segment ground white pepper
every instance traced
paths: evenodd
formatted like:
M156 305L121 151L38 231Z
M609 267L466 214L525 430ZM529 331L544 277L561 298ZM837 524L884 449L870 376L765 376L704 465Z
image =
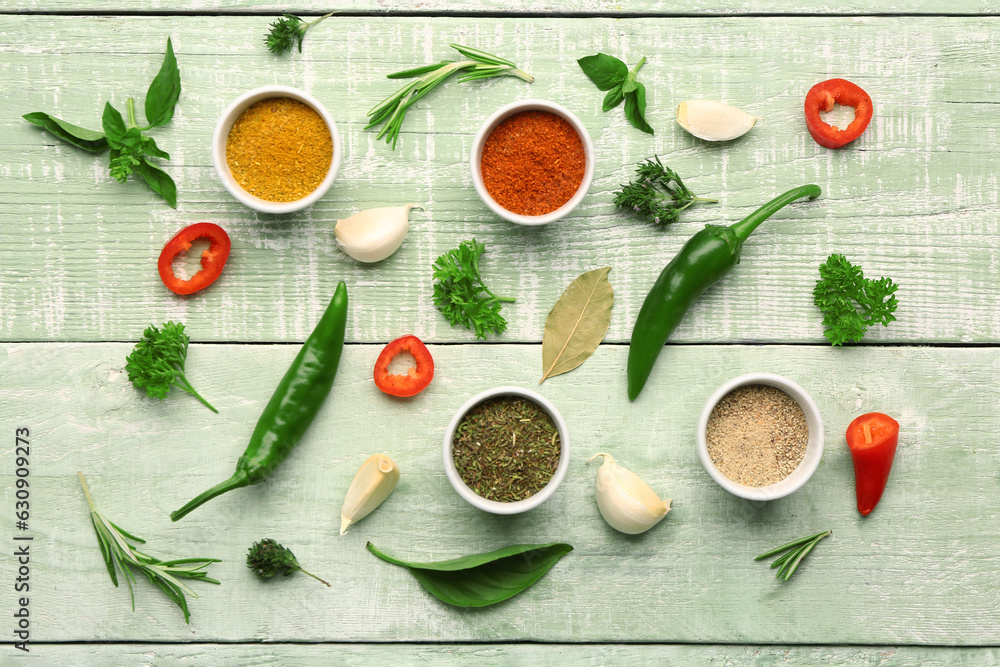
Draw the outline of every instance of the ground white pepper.
M736 482L751 487L762 487L776 483L791 474L803 459L808 441L808 426L804 412L791 396L777 388L765 385L747 385L734 390L721 399L712 412L707 423L706 436L708 452L714 464L723 475Z
M273 202L289 202L301 199L317 188L327 175L332 161L333 149L331 133L323 119L312 107L297 100L284 97L262 99L245 110L235 122L227 138L226 159L231 173L242 188L258 198Z

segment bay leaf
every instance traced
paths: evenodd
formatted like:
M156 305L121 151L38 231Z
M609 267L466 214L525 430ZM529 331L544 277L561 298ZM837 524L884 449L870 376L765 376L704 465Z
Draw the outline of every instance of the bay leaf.
M614 296L612 288L607 278L611 268L606 267L582 274L567 287L546 318L542 349L543 376L539 383L550 377L573 370L591 356L604 338L609 327Z
M426 590L442 601L453 605L465 607L482 607L506 600L527 588L538 580L563 556L574 548L568 544L563 543L511 545L494 551L435 562L409 562L386 555L368 541L366 548L377 557L387 562L406 568Z

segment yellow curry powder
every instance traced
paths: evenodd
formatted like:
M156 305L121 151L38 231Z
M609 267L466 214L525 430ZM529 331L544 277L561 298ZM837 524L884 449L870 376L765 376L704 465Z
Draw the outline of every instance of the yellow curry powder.
M257 102L244 111L234 124L228 136L226 148L226 159L231 173L243 189L261 199L273 202L288 202L301 199L317 188L327 175L332 161L333 147L331 134L322 117L308 105L290 98L276 97Z

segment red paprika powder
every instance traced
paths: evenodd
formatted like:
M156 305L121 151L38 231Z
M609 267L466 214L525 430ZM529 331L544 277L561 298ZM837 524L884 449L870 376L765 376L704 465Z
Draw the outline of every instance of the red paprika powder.
M502 207L516 214L533 216L542 215L557 210L572 198L582 183L586 164L583 142L570 123L560 116L550 112L533 110L516 113L499 124L485 141L481 159L481 171L484 184L491 197Z

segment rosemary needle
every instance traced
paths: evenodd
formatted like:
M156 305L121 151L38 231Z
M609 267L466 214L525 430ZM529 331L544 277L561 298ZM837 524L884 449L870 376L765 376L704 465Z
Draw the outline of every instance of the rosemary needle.
M832 529L794 540L788 543L770 550L755 557L753 560L757 561L788 551L772 563L771 568L778 568L777 578L787 581L795 571L801 562L813 549L820 540L832 534Z

